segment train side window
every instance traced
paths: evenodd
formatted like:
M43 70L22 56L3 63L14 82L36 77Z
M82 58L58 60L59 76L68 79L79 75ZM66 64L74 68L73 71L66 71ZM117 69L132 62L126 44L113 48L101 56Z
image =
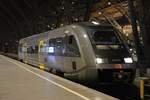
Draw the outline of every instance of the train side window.
M26 46L23 46L22 48L22 52L26 53L27 51L27 50Z
M56 42L55 49L56 50L55 53L56 55L60 56L64 55L63 54L62 50L63 52L63 46L64 48L63 43L63 38L56 38Z
M31 53L37 54L38 52L38 46L37 45L33 45L32 47L31 45Z
M34 53L38 53L38 46L36 44L35 48Z
M30 47L27 47L27 53L32 54L33 52L33 50L32 46L28 46Z
M65 54L66 56L79 57L80 55L79 48L76 40L74 36L72 35L68 36L65 37L66 42L66 46L65 50L66 48L65 52L66 50Z
M63 39L61 36L60 38L56 38L52 39L49 40L49 46L48 50L49 54L59 56L63 56L63 47L64 49L63 43Z
M50 39L49 42L48 53L52 55L56 54L55 53L55 40L54 39Z
M31 49L30 51L30 47L27 47L27 53L30 53Z
M70 36L69 37L69 44L72 44L74 36L73 38L73 35L72 35Z

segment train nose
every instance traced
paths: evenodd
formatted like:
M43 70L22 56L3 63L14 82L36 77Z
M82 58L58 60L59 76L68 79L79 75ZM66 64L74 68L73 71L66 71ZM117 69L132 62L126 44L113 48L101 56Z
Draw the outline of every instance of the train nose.
M115 80L120 81L127 81L130 77L130 73L126 72L121 72L123 73L118 72L116 74L115 72L113 76Z

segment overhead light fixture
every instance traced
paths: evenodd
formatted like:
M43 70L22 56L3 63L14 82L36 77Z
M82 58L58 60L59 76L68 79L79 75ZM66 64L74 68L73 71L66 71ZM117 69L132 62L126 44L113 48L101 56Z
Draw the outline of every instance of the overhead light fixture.
M101 13L103 12L98 12L99 15L103 14Z
M111 2L108 2L109 7L111 4Z

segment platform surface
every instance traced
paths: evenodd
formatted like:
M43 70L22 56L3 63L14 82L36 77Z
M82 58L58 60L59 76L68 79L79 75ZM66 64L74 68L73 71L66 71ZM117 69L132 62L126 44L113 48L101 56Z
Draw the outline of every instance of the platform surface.
M57 76L33 67L29 65L25 64L10 58L0 55L0 100L117 100L117 99L102 93L86 87Z

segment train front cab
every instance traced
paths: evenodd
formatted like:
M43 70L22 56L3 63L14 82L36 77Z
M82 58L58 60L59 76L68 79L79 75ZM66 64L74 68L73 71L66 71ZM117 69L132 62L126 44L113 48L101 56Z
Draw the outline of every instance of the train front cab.
M95 71L91 71L91 74L96 75L98 81L103 82L131 82L134 80L135 76L135 72L136 72L135 68L135 64L124 42L120 37L116 31L112 28L105 30L93 29L95 30L90 30L88 33L92 46L95 56ZM92 70L94 69L90 69L88 70ZM96 73L98 74L95 74Z

